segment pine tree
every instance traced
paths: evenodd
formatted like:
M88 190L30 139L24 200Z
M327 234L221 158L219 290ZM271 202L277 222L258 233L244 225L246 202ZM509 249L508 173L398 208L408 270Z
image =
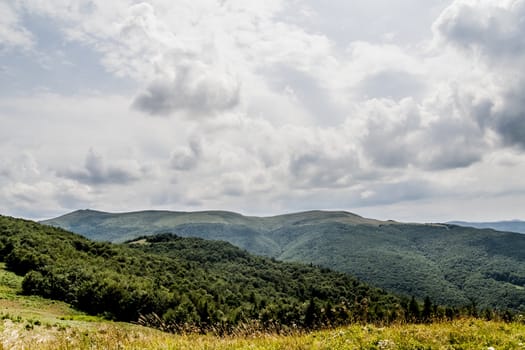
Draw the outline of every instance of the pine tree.
M429 297L430 296L426 296L424 300L424 304L422 314L421 314L423 322L429 323L432 319L432 303Z
M316 325L317 313L317 307L313 298L311 298L305 312L305 317L304 322L306 327L311 329L312 328Z
M411 322L416 322L420 320L420 310L419 305L415 299L415 298L413 295L409 303L408 310L409 317Z

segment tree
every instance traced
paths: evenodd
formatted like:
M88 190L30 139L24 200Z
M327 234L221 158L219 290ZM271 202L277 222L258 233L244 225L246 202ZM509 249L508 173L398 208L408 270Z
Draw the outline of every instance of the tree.
M314 327L315 327L316 323L317 323L318 313L317 307L313 298L311 298L305 312L305 316L304 323L306 327L310 329Z
M424 300L423 310L421 315L422 317L423 322L429 323L432 319L432 303L429 297L430 296L426 296Z
M413 295L408 306L408 315L411 322L416 322L420 320L420 310L419 305L415 299L415 298Z

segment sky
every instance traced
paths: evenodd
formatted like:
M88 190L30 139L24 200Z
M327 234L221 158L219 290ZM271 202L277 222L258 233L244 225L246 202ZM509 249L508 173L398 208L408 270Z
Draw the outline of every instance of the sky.
M0 214L35 219L48 218L85 208L116 212L147 209L184 210L230 210L249 215L272 215L314 209L350 211L366 217L416 222L441 222L451 220L487 221L525 218L525 0L357 0L353 1L276 0L256 1L234 0L0 0Z

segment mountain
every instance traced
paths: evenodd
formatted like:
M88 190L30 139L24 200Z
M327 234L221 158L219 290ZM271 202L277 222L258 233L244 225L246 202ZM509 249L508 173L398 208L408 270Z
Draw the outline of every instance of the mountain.
M427 296L441 304L452 305L474 305L503 309L525 310L525 236L520 234L477 229L448 224L407 224L390 221L381 221L364 218L351 213L314 211L269 217L248 217L234 213L217 211L199 212L183 212L151 211L115 214L85 210L71 213L44 223L65 228L97 240L123 241L139 236L170 232L182 236L191 236L217 240L223 240L254 253L285 261L293 261L324 266L355 276L371 284L405 296L415 296L421 299Z
M460 225L458 226L472 227L482 229L488 228L500 231L513 232L525 234L525 221L515 220L508 221L486 222L476 222L454 221L450 222L450 224Z
M171 234L163 234L139 238L124 244L91 241L81 236L61 229L24 220L0 216L0 261L9 270L23 277L22 288L23 293L67 302L82 311L116 320L138 322L167 330L183 331L190 330L225 332L246 324L267 329L305 328L309 329L358 321L387 322L400 318L409 319L408 303L379 289L370 287L350 276L327 269L292 263L278 262L269 258L257 257L226 242L181 237Z
M178 235L199 237L204 239L223 240L257 254L274 257L278 256L281 250L280 242L268 236L268 232L275 231L283 227L297 227L327 223L338 223L350 225L359 225L364 224L375 226L388 223L364 218L357 215L345 212L329 212L315 211L283 215L271 217L248 217L236 213L223 211L181 212L159 211L146 211L115 214L91 210L79 210L53 219L42 221L43 224L59 227L81 234L88 238L100 241L123 242L141 235L146 235L176 231Z

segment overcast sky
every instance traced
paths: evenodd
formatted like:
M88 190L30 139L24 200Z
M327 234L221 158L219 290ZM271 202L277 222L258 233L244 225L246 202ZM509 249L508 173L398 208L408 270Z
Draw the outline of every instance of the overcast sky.
M31 218L46 218L83 208L120 212L147 209L190 210L223 209L251 215L268 215L313 209L343 209L372 218L422 222L431 221L525 219L525 0L320 0L149 0L0 0L0 214Z

